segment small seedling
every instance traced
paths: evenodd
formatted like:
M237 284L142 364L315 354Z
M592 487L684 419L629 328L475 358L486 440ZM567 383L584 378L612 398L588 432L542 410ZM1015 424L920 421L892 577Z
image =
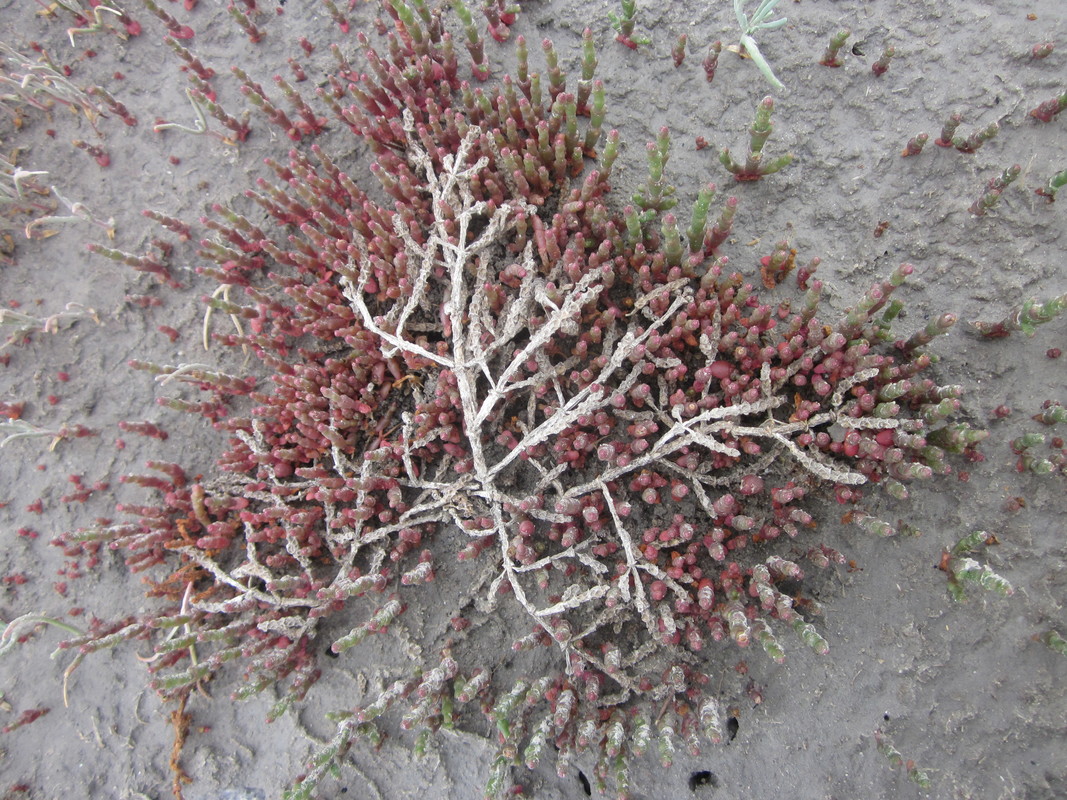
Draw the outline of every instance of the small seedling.
M63 425L56 429L46 429L35 426L22 419L0 421L0 445L0 449L13 441L26 438L34 438L47 437L53 439L47 449L52 452L60 441L95 435L94 431L81 425Z
M64 224L78 222L88 222L103 229L109 239L113 239L115 235L115 221L113 217L103 220L96 218L82 202L68 200L52 186L53 193L70 209L70 215L50 215L33 220L25 226L24 231L26 238L31 239L46 238L56 233L47 229L37 230L46 226L56 224Z
M1044 102L1029 112L1029 115L1040 121L1048 123L1057 115L1067 107L1067 91L1058 96Z
M886 734L879 730L874 735L878 751L885 757L891 767L896 768L903 767L907 771L908 777L920 787L925 789L930 788L931 782L928 773L923 769L918 767L912 759L904 759L900 752L896 749Z
M1048 475L1054 472L1057 464L1036 452L1035 448L1045 444L1046 438L1043 434L1036 432L1028 432L1011 441L1011 449L1018 457L1015 468L1019 472L1029 472L1039 476ZM1043 415L1038 415L1035 419L1041 419Z
M1050 630L1041 637L1041 641L1047 646L1055 652L1067 656L1067 639L1064 639L1056 630Z
M972 325L979 334L987 338L1004 338L1014 331L1021 331L1028 336L1033 336L1036 332L1036 326L1050 321L1067 309L1067 293L1042 303L1036 298L1031 298L1011 311L1005 318L998 322L973 322Z
M676 68L681 66L684 61L688 39L687 34L684 33L679 35L671 50L673 62Z
M839 58L839 51L845 44L851 32L847 29L844 29L831 36L826 50L822 58L819 63L824 66L836 68L842 66L843 62Z
M98 86L88 88L87 93L91 96L97 98L102 99L112 113L121 118L126 125L132 127L137 125L137 118L131 114L124 104L118 101L106 90Z
M969 137L956 136L952 138L951 143L959 152L967 154L973 154L986 142L993 138L999 133L1000 127L997 122L993 122L985 128L973 133Z
M122 12L101 3L93 7L93 15L94 19L92 23L84 27L73 27L68 29L67 33L72 47L76 47L74 34L95 33L105 29L104 18L101 17L101 12L107 12L118 17L122 17Z
M38 625L50 625L76 635L84 635L79 628L59 619L40 614L28 613L15 618L8 623L0 634L0 656L7 654L36 629Z
M928 134L924 133L920 133L910 139L907 143L901 154L902 157L910 157L920 154L922 150L929 138Z
M738 181L756 181L766 175L777 172L792 162L794 156L789 153L764 163L762 150L773 129L770 119L774 109L773 98L766 96L757 107L756 117L750 131L750 151L743 165L738 163L732 158L728 148L723 148L719 159L726 169L733 174Z
M935 141L935 144L940 147L947 148L952 146L955 132L963 120L963 116L958 112L954 112L948 117L943 125L940 135Z
M196 121L192 127L174 122L158 122L152 129L156 132L174 130L195 135L211 135L226 144L233 144L244 141L252 130L247 121L247 113L239 120L230 115L198 89L186 89L186 94L190 101L196 116ZM228 135L215 131L209 130L205 110L225 125L232 133Z
M982 193L969 208L970 213L976 216L983 216L998 203L1001 195L1005 188L1017 179L1021 171L1021 166L1013 165L1005 170L1000 176L992 179L988 182Z
M1043 411L1031 418L1036 421L1046 425L1054 425L1060 423L1067 422L1067 407L1056 401L1046 400L1042 406Z
M486 0L483 6L482 11L487 20L487 30L496 42L501 43L507 42L511 35L510 26L514 24L521 9L517 3L509 3L505 0ZM411 27L414 27L414 17L411 16ZM403 9L403 5L399 4L395 7Z
M1006 597L1013 594L1014 590L1009 582L990 568L987 564L982 564L967 555L982 547L997 543L996 539L985 531L979 530L963 537L949 550L944 551L938 568L947 573L949 594L955 602L960 602L965 598L967 586L976 586Z
M110 156L103 148L84 141L76 139L71 142L74 147L84 152L93 157L100 167L106 167L110 165Z
M620 0L621 14L609 13L609 18L613 27L617 32L616 40L631 49L636 50L639 45L646 45L651 43L651 39L647 36L642 35L634 36L636 9L636 0Z
M36 317L14 309L6 308L0 309L0 326L11 326L11 332L7 339L0 345L0 350L9 345L21 342L35 332L56 333L63 326L67 326L80 319L90 318L99 324L99 318L94 310L76 303L69 303L63 311L44 317Z
M338 26L342 33L348 34L350 28L350 23L343 13L332 0L322 0L331 18Z
M895 56L896 52L894 47L890 46L886 46L883 51L882 55L872 65L872 73L876 76L881 76L888 71L891 59Z
M1033 59L1038 60L1046 58L1051 55L1054 49L1054 43L1050 41L1035 44L1032 48L1031 53Z
M707 83L712 83L718 64L718 58L722 48L722 42L717 40L710 45L707 53L702 63L706 76Z
M1034 193L1047 198L1050 203L1055 201L1058 190L1067 184L1067 169L1050 177L1045 187L1038 188Z
M787 18L767 21L780 0L762 0L750 18L742 10L744 0L734 0L734 9L741 32L739 44L740 50L749 56L766 80L777 90L781 91L786 88L774 74L770 66L760 51L753 36L759 30L776 30L787 24Z

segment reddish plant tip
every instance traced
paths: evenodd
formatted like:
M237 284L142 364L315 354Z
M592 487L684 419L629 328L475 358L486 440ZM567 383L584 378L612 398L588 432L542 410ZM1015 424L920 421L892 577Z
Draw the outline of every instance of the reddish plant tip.
M1040 104L1029 112L1030 116L1042 122L1049 123L1062 111L1067 107L1067 91L1064 94L1046 101Z
M50 709L46 707L39 707L34 709L30 709L22 712L16 720L0 729L4 733L8 733L26 725L31 724L43 716L49 713Z
M1054 49L1054 43L1050 41L1039 43L1034 45L1031 52L1032 56L1035 60L1043 59L1051 55Z
M917 155L922 152L924 146L928 140L928 134L921 133L909 140L901 154L902 157L909 157Z
M24 403L20 402L8 404L0 402L0 415L12 420L16 420L20 418L24 407Z
M171 326L163 325L159 325L157 330L167 336L172 343L177 341L180 337L180 332Z

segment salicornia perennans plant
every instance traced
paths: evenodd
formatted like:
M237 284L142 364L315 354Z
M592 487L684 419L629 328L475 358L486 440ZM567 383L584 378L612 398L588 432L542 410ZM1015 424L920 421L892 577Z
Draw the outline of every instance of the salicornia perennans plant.
M982 564L971 556L979 548L996 541L985 531L979 530L962 537L952 548L943 553L939 569L947 573L949 593L953 600L959 602L965 598L967 587L978 587L1005 596L1011 595L1014 591L1009 582L991 569L988 564Z
M1036 334L1036 326L1049 322L1067 310L1067 293L1040 302L1038 298L1030 298L1012 310L1008 315L998 322L974 321L972 325L975 331L985 338L1003 338L1015 331L1020 331L1029 336Z
M724 148L720 154L720 160L724 167L740 182L755 181L766 175L776 173L792 162L793 154L786 154L765 162L763 160L763 148L773 129L771 118L774 108L773 98L766 96L757 107L756 116L750 131L750 139L749 152L744 163L739 163L733 159L728 148Z
M851 33L848 29L844 29L833 34L830 39L826 50L819 63L824 66L836 68L842 66L842 61L838 57L841 49L845 44Z
M306 798L357 737L377 742L388 714L417 734L472 722L480 707L496 729L498 750L487 793L506 793L512 766L556 757L560 769L586 750L625 795L630 761L654 746L665 764L680 742L691 749L724 738L718 691L697 655L711 642L758 643L773 660L785 658L780 632L790 630L818 653L829 648L813 619L819 606L796 587L808 566L827 567L841 555L810 540L815 521L803 500L822 489L836 493L858 527L881 536L896 532L861 502L870 487L904 499L908 483L951 471L950 456L971 453L982 434L957 421L960 389L929 379L927 345L956 321L950 313L898 340L891 328L902 307L893 296L915 268L905 263L869 288L839 320L820 315L821 282L798 274L800 298L764 302L722 254L737 203L731 197L709 218L715 188L701 190L683 237L664 173L670 139L665 129L649 149L650 180L621 214L607 202L619 135L610 133L597 160L604 89L592 79L593 57L583 61L590 108L572 94L546 41L547 81L521 61L519 79L475 91L461 79L454 49L439 17L424 18L401 0L391 0L393 29L382 52L365 40L366 75L340 70L324 97L336 120L366 144L387 202L376 201L322 147L304 145L324 124L292 95L302 118L295 123L244 75L237 75L263 116L296 143L286 162L267 160L276 177L245 194L272 222L256 224L236 207L213 209L201 251L208 276L227 288L208 297L209 305L243 323L214 341L252 351L272 372L262 383L203 364L131 364L209 400L171 402L206 418L230 436L218 475L192 478L177 464L150 461L149 472L125 478L159 495L154 504L123 506L135 519L79 532L68 541L107 542L150 576L162 606L134 618L94 626L67 646L82 655L135 637L152 640L154 687L177 699L233 662L245 672L240 698L283 684L272 718L300 700L319 677L317 652L343 653L400 626L423 586L459 559L482 572L459 590L450 631L416 654L419 667L337 715L337 731L290 796ZM548 649L558 668L529 676L499 661L473 665L479 626L501 617L520 626L514 650ZM760 162L773 103L767 97L758 110L748 161L734 173L751 180L787 164ZM171 281L166 259L96 247L94 251ZM794 256L784 243L769 262L764 282L781 290ZM735 4L745 34L785 23L764 21L778 0L770 0L747 21ZM226 417L224 400L246 397L253 408ZM485 78L485 54L472 47L472 70Z
M1067 170L1064 170L1051 176L1044 187L1039 188L1034 192L1047 198L1049 202L1054 202L1058 192L1063 186L1067 185Z

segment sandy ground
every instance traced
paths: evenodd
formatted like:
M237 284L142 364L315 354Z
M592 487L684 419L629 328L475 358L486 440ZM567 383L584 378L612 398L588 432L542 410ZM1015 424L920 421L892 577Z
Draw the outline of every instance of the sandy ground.
M1067 199L1051 205L1033 191L1066 166L1065 118L1038 124L1026 112L1065 89L1064 48L1039 61L1030 56L1036 42L1067 40L1067 16L1061 0L888 0L882 3L806 0L781 4L791 24L758 40L781 81L769 153L795 152L794 165L760 183L736 186L714 157L720 146L743 149L755 105L770 89L752 64L724 51L712 85L699 65L708 42L737 40L730 3L644 2L637 23L654 41L635 52L615 43L606 17L616 2L526 2L516 29L532 42L551 36L569 68L576 68L582 27L592 26L608 95L608 122L627 142L617 180L620 203L644 174L643 144L667 124L674 144L668 170L685 205L708 180L742 198L728 253L734 266L751 272L772 243L787 237L803 262L819 255L830 302L842 309L903 260L918 267L904 291L910 330L949 310L964 320L997 319L1028 296L1052 297L1066 291ZM1064 477L1018 474L1008 441L1039 426L1029 420L1047 399L1067 400L1067 360L1047 358L1046 350L1067 345L1062 318L1026 337L983 342L959 328L937 344L939 382L963 384L969 417L993 431L967 481L946 478L917 489L906 503L881 502L882 517L905 520L922 534L879 541L837 521L838 507L818 506L821 538L855 563L823 578L819 591L831 653L820 658L792 641L785 665L728 647L711 651L707 668L735 698L736 735L728 745L678 760L666 773L650 760L634 767L635 798L898 798L1051 798L1067 796L1067 661L1034 638L1054 627L1067 634ZM0 620L35 611L81 625L75 609L111 619L146 607L140 583L111 552L92 570L48 544L58 534L113 514L116 500L137 502L142 495L117 480L150 458L182 462L191 473L207 471L224 441L197 421L155 405L166 391L124 365L131 357L166 363L234 358L201 349L202 296L214 287L191 271L198 262L192 245L178 254L180 291L84 251L86 242L107 243L103 230L84 223L63 226L49 239L26 241L22 217L10 222L14 262L0 267L0 301L43 317L80 302L98 316L3 349L0 403L25 403L21 417L41 428L80 422L99 434L48 447L49 439L12 441L0 453ZM141 253L157 233L139 213L149 207L190 221L251 185L265 155L283 156L290 146L253 114L254 134L238 150L206 137L152 133L155 118L192 122L175 56L161 43L162 26L133 0L127 4L146 32L128 42L103 32L66 39L70 18L48 19L26 0L0 0L0 39L26 53L35 40L81 85L103 84L140 119L133 128L112 117L98 123L112 164L104 169L69 144L73 137L97 141L85 119L27 110L19 131L0 113L1 148L27 170L48 170L41 182L116 223L115 247ZM49 626L0 659L1 725L10 725L25 709L51 709L26 728L0 735L0 791L12 798L162 798L170 796L171 728L131 644L95 655L73 674L64 708L61 678L68 656L48 657L64 634ZM184 792L189 800L251 800L278 797L328 730L323 712L351 706L363 688L395 677L397 641L383 640L332 662L300 711L266 726L270 697L234 705L224 680L189 702L194 724L181 761L195 781ZM192 49L220 74L239 64L264 85L295 55L314 81L330 67L329 42L355 49L316 2L260 0L264 42L251 45L218 4L204 0L192 13L161 3L197 31ZM491 751L488 724L470 732L439 737L424 759L415 759L406 736L390 737L380 751L354 750L353 769L321 789L322 798L479 797ZM960 606L951 603L937 565L942 549L979 527L1000 539L983 557L1017 588L1011 599L974 595ZM964 134L998 121L1002 132L972 156L932 145L916 158L899 158L906 140L924 130L933 140L952 111L962 112ZM582 798L598 790L546 767L534 775L515 773L535 798ZM414 636L438 629L462 588L435 583L409 622ZM986 182L1017 162L1023 173L992 213L978 219L967 210ZM925 793L876 751L876 729L931 776ZM319 141L356 175L364 149L336 128ZM817 65L831 32L852 29L841 69ZM152 420L170 433L166 443L120 432L121 420ZM69 474L111 485L82 502L70 500ZM875 78L869 66L888 43L898 50L887 74ZM220 98L232 110L244 108L233 81L219 78ZM671 63L670 45L684 31L691 51L680 69ZM141 310L126 295L157 296L163 305ZM497 77L507 49L488 47ZM351 18L367 23L375 4L361 4ZM318 46L310 58L296 44L302 35ZM743 689L751 679L761 688L758 705ZM992 419L1001 403L1015 410L1006 420ZM156 329L163 324L181 332L176 342Z

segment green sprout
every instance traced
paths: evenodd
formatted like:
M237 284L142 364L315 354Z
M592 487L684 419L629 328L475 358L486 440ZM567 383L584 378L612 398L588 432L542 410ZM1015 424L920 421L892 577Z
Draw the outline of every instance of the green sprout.
M948 591L954 601L961 602L965 597L967 588L976 586L985 590L994 592L1006 598L1015 592L1010 583L986 565L967 556L979 548L997 543L996 537L989 535L986 531L978 530L960 539L951 550L944 550L939 568L949 575Z
M1046 187L1039 188L1036 193L1047 198L1049 202L1053 202L1059 189L1067 184L1067 170L1063 170L1049 178Z
M1063 655L1067 656L1067 642L1056 630L1051 630L1038 638L1043 642L1052 650Z
M740 46L749 56L768 82L778 90L784 90L785 86L774 74L770 66L762 55L753 37L754 33L759 30L775 30L787 24L787 18L766 21L781 0L762 0L749 18L742 10L743 0L734 0L734 9L742 34L740 38Z
M616 40L631 49L636 49L640 45L646 45L651 43L651 39L645 35L634 36L636 9L636 0L621 0L621 14L609 13L609 18L613 27L618 33Z

